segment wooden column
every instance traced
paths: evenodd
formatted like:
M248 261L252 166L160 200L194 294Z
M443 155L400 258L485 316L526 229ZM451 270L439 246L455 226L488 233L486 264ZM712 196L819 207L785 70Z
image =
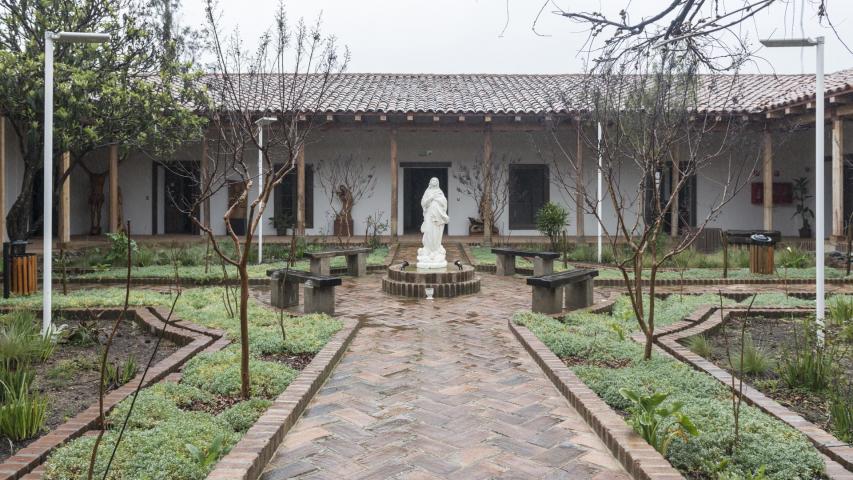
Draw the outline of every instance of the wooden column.
M484 133L482 172L482 177L484 181L482 205L483 223L483 242L484 246L491 246L492 242L492 140L492 132L490 126L486 126Z
M396 129L391 129L389 141L390 143L390 157L391 189L390 220L390 232L392 241L396 242L398 237L398 174L399 166L398 161Z
M6 207L5 203L6 187L6 181L5 170L6 156L5 157L6 146L5 117L0 116L0 241L6 241Z
M58 241L62 244L67 244L70 240L70 178L66 177L64 181L59 186L59 201L60 199L58 226ZM65 175L70 167L70 152L65 152L61 155L59 176Z
M677 186L680 179L680 151L677 146L675 154L672 156L671 169L671 186L670 193ZM679 203L677 195L671 207L670 213L671 217L670 222L671 222L670 235L676 238L679 234Z
M832 122L832 163L831 167L832 189L832 239L840 239L844 237L845 212L844 211L844 151L843 120L839 118L834 118Z
M201 146L200 171L201 186L199 190L206 190L208 185L209 179L208 177L209 173L209 155L207 134L202 137ZM210 197L203 199L202 210L202 221L205 226L209 228L211 224ZM200 235L206 235L200 228Z
M576 129L576 185L575 189L576 227L576 237L581 240L585 235L585 186L583 172L583 149L582 124L578 118Z
M305 195L306 191L305 178L305 146L303 142L299 147L297 155L297 216L296 221L297 236L302 237L305 235Z
M109 191L110 195L109 202L109 232L117 232L120 230L119 219L119 190L118 167L119 148L118 144L111 144L109 150Z
M763 229L768 230L773 230L773 161L772 136L770 130L766 130L763 134L762 176L763 178Z

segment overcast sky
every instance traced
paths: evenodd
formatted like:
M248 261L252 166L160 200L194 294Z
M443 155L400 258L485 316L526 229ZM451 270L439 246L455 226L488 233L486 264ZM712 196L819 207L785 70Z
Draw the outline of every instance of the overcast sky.
M574 73L583 72L586 56L582 51L587 36L582 27L552 13L554 7L549 5L539 17L535 33L532 27L543 2L534 0L402 0L292 0L286 3L289 18L314 19L322 13L324 31L335 35L351 52L349 72L435 73ZM738 35L757 45L757 39L767 37L794 37L824 35L826 39L826 70L830 72L853 67L853 57L831 30L821 27L808 0L787 0L745 25ZM279 0L218 0L226 26L239 28L243 39L250 46L260 34L271 26L273 12ZM749 67L749 72L812 73L814 69L814 49L762 49L756 64ZM828 0L831 17L844 42L853 47L853 0ZM205 0L184 0L181 22L186 25L203 26ZM635 17L661 4L663 0L632 0L630 10ZM554 1L563 8L596 5L594 0ZM607 4L606 12L616 12L629 2L625 0L600 0L599 4ZM807 4L804 15L800 15L803 1Z

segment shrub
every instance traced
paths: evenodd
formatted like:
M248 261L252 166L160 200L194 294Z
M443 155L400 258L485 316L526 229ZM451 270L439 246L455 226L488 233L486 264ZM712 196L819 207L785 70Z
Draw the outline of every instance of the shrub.
M830 398L830 414L835 435L844 442L853 442L853 389L849 386L839 386Z
M188 361L183 371L183 381L188 384L211 393L226 396L236 396L240 394L240 353L238 349L232 347L218 352L203 353ZM273 398L282 392L299 373L287 366L277 362L263 361L252 357L249 364L251 384L251 394L267 398Z
M56 342L56 335L41 335L40 328L34 314L27 311L17 310L0 317L0 364L13 371L20 366L25 366L34 361L42 361L48 358L54 351Z
M699 335L691 337L687 340L687 345L690 350L694 353L702 357L709 358L711 355L712 349L710 343L705 335Z
M4 404L0 405L0 434L14 441L21 441L35 436L41 432L45 424L48 401L46 397L36 394L29 393L28 386L24 381L16 391L5 385L2 386L5 394Z
M837 352L834 347L818 342L816 328L813 319L805 319L801 324L799 331L794 333L793 344L786 347L779 368L779 375L790 388L801 388L815 392L824 391L831 383L836 370L835 363L837 359Z
M814 253L795 247L791 247L789 246L784 249L778 250L779 254L777 257L777 266L785 268L805 268L814 266Z
M746 333L742 347L742 363L740 352L735 352L732 360L738 371L750 375L759 375L764 373L772 367L772 361L764 351L753 342L752 336Z
M109 478L122 479L164 479L203 480L213 465L200 463L187 449L187 443L199 447L212 445L217 438L224 439L224 448L231 448L236 442L238 437L225 422L210 415L199 412L190 412L150 429L126 431L112 465ZM95 437L83 436L56 450L48 459L45 466L44 480L81 480L86 478ZM94 478L103 478L107 462L114 447L118 430L110 430L104 435L96 460Z
M273 402L265 399L251 399L236 404L219 414L219 417L229 424L234 431L242 433L246 432L260 417Z
M548 237L550 241L552 251L557 251L560 233L568 223L568 212L560 206L551 202L547 202L542 208L537 211L535 218L536 226L537 230Z
M276 319L270 318L265 321L266 325L262 328L257 328L250 332L250 350L258 354L288 353L292 354L315 353L319 351L343 325L341 321L324 314L311 314L295 317L289 317L285 319L286 340L282 340L280 327Z
M669 394L665 393L656 393L649 395L643 395L629 389L623 388L618 391L623 397L632 403L628 422L638 434L660 453L665 456L672 441L679 438L698 435L698 431L688 417L682 413L683 402L678 401L663 405Z
M131 239L128 244L128 238L124 231L117 232L105 233L110 241L110 249L106 255L106 260L113 265L124 265L127 263L128 247L129 244L132 256L137 252L138 248L136 241Z

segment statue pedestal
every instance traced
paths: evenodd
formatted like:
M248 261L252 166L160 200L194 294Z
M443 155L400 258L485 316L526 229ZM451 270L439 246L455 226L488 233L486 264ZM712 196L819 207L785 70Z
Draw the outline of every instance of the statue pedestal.
M435 252L432 254L427 253L423 247L418 250L418 254L416 267L419 269L445 269L448 264L446 260L446 250L442 247L440 252Z
M447 298L478 293L480 289L480 278L476 276L474 267L467 265L463 265L462 269L453 266L436 269L413 268L410 266L405 268L401 265L393 265L387 268L387 276L382 279L382 290L389 294L413 298L426 298L426 288L433 289L434 298Z

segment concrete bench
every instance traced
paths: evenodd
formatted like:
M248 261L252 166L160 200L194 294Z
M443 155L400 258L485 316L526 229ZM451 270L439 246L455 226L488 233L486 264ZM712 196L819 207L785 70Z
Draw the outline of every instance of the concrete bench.
M561 312L563 307L563 293L565 289L565 305L567 309L585 308L593 304L593 278L598 276L598 270L590 269L577 269L554 274L530 277L527 278L527 284L532 286L532 311L539 313L552 314Z
M367 255L371 252L370 248L364 247L362 248L357 248L337 250L331 250L316 252L308 252L304 254L310 261L310 269L312 273L319 275L330 275L330 263L332 258L344 255L347 259L347 274L353 276L362 276L366 275Z
M533 258L534 272L535 276L547 275L553 273L553 264L555 259L559 258L560 254L555 252L541 252L525 251L507 248L494 248L490 251L496 255L496 275L514 275L516 271L516 267L515 263L516 257Z
M335 300L334 287L342 284L341 278L327 275L317 275L313 273L295 270L277 269L266 271L270 278L271 296L271 303L274 307L283 308L299 305L299 284L304 283L304 313L324 313L330 315L335 315Z

